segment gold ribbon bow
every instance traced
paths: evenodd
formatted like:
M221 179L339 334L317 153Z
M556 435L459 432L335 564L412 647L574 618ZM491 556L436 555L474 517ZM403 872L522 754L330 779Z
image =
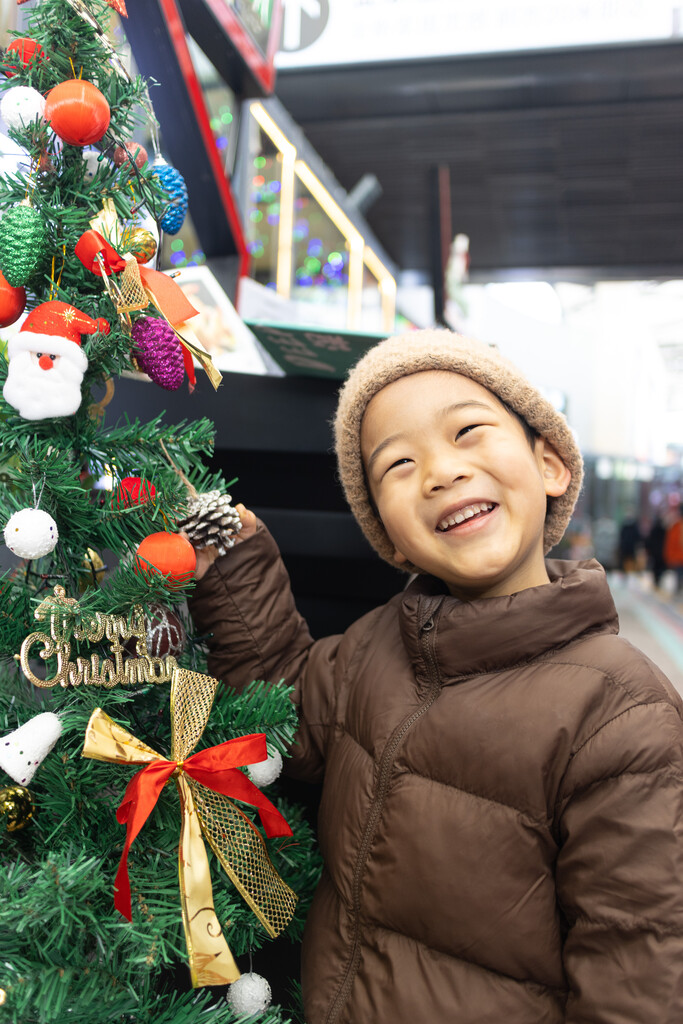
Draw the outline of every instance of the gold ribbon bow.
M117 890L115 905L130 920L130 893L126 864L129 847L155 804L162 787L172 777L180 796L182 819L179 853L181 906L193 987L233 983L240 975L215 913L205 839L209 844L232 881L272 938L281 932L292 918L297 897L275 871L259 831L226 794L256 805L268 835L291 835L291 830L277 810L235 765L265 759L265 737L261 734L241 738L189 755L206 727L218 682L212 677L176 668L171 689L172 756L169 761L118 725L98 707L88 723L82 756L109 762L146 765L131 779L117 814L118 821L127 824L127 837L116 880Z

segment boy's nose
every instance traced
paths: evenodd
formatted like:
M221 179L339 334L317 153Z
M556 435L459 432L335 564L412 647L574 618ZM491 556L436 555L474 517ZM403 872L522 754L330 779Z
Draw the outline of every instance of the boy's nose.
M466 474L460 460L456 459L454 452L448 452L432 459L427 469L424 482L426 492L431 494L449 487L458 480L463 478Z

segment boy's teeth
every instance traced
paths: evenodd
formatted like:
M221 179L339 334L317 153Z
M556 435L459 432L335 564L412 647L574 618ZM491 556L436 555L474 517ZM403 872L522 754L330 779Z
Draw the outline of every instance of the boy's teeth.
M438 524L439 531L445 531L451 526L459 524L479 513L492 510L493 505L489 503L477 503L461 509L447 517Z

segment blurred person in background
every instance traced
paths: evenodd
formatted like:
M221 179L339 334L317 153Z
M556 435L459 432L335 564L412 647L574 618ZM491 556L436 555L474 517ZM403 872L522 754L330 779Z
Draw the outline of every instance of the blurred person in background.
M638 570L638 556L643 540L634 508L628 507L625 513L625 517L621 525L619 535L618 561L619 567L626 575Z
M648 567L652 574L654 586L659 589L663 574L667 567L664 555L664 547L666 535L666 526L660 512L658 510L645 540L645 547L648 558Z
M664 547L664 558L667 568L673 570L676 574L676 592L678 596L683 595L683 502L675 515L666 532Z

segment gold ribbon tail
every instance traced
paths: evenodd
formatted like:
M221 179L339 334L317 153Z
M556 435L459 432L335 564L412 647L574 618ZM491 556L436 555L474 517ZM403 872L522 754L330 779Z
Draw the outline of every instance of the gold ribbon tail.
M174 779L181 799L182 823L179 847L179 878L182 914L189 960L192 987L230 984L241 976L224 936L215 912L208 858L192 795L185 778L182 774Z

